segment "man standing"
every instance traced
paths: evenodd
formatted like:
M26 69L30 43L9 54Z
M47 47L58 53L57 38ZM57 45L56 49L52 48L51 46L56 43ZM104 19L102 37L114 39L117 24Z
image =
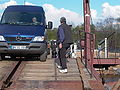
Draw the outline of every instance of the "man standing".
M73 42L72 39L71 29L69 25L66 24L66 19L67 18L64 17L60 18L60 22L61 24L58 29L57 35L58 49L59 49L58 53L58 57L60 62L60 66L57 67L61 67L59 71L59 72L63 73L67 73L67 69L66 58L66 51L70 46Z

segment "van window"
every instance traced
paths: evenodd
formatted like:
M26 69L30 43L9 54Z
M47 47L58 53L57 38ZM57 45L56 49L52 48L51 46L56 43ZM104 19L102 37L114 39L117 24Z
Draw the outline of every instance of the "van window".
M24 25L45 25L45 18L43 13L33 12L6 12L8 13L4 13L3 18L2 16L1 23L4 24L11 24ZM33 18L37 18L36 19L38 23L34 24L33 19Z

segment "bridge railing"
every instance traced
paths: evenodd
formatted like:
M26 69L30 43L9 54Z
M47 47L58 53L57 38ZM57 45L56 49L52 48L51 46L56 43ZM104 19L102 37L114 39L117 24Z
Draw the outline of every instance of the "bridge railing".
M81 46L81 50L80 51L81 51L81 56L80 57L81 57L81 59L85 65L85 66L92 78L93 75L94 74L93 61L94 60L94 49L95 49L95 34L92 33L89 33L84 31L79 31L79 35L80 35L79 40L80 40L80 46ZM86 44L85 43L87 43L85 42L85 36L84 35L87 34L91 36L88 38L90 40L90 47L87 47L87 49L90 49L88 51L91 51L89 52L89 56L90 57L88 61L85 57L87 57L85 56L85 52L86 52L85 49L86 47L85 47ZM83 37L82 36L83 36ZM84 38L83 37L84 37Z
M117 33L116 32L112 32L111 34L106 37L98 43L98 49L96 49L95 54L96 55L93 57L98 58L100 59L101 58L107 58L105 59L109 58L113 59L118 58L120 58L120 48L119 43L116 39Z

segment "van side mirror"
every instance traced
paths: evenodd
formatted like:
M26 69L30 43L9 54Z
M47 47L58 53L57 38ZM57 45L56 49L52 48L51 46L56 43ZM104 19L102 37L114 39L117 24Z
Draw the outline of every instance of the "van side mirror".
M69 25L70 28L72 28L72 25Z
M50 21L49 20L47 27L47 29L52 29L53 25L54 24Z

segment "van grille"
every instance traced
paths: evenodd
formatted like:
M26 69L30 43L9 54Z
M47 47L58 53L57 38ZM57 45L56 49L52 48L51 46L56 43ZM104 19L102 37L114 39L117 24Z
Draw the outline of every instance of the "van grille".
M32 40L32 37L5 37L6 41L20 41L18 42L22 41L20 42L24 41L27 41L28 42Z

